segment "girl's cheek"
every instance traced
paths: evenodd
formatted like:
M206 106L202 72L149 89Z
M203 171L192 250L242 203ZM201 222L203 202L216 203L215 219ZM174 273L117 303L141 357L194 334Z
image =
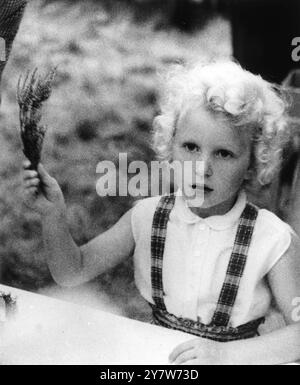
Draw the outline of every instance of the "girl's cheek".
M183 150L177 146L173 146L172 151L172 158L175 160L179 160L183 159Z
M218 174L219 178L223 180L223 182L234 185L235 186L239 184L243 181L246 174L246 170L245 169L240 167L236 167L232 162L223 162L222 164L218 164L218 165L219 166L215 167L215 172L217 168L218 169Z
M185 162L191 162L195 160L195 156L192 156L194 155L187 152L187 151L183 149L179 149L179 150L173 152L173 159L180 160L178 161Z
M247 174L247 170L238 170L233 176L232 180L232 184L236 187L240 187L244 181Z

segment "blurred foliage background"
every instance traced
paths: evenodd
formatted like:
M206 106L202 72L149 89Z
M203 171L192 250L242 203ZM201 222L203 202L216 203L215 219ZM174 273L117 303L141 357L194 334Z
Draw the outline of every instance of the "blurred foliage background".
M106 305L127 316L146 320L148 308L138 294L134 285L131 260L77 290L63 290L55 286L45 262L39 218L22 205L21 166L23 159L19 131L18 110L16 102L16 87L19 75L37 66L44 73L54 66L59 66L52 96L44 110L43 120L48 127L43 154L43 162L47 169L58 181L63 190L68 208L70 229L77 243L82 244L110 227L135 203L131 197L102 198L97 196L95 186L97 181L96 166L100 160L111 160L117 164L119 152L128 152L128 160L144 160L149 163L155 156L150 146L150 132L153 118L158 110L159 73L170 64L197 58L206 59L231 55L229 23L204 6L191 24L192 34L187 25L180 25L172 7L173 1L143 0L110 1L52 1L32 0L27 8L2 80L2 103L0 115L0 175L1 179L0 192L0 261L1 283L63 297L101 307ZM94 295L84 295L88 292Z

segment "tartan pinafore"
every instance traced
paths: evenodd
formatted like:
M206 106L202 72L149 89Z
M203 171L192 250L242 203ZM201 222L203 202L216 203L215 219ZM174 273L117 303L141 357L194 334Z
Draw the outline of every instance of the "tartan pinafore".
M258 212L257 207L250 203L247 203L245 209L241 215L232 253L228 267L226 276L218 302L217 306L210 325L206 325L198 321L194 321L189 319L179 318L172 314L168 313L164 301L163 277L162 276L163 258L169 218L170 213L174 206L175 200L175 194L162 196L158 204L153 218L151 240L151 269L152 297L155 305L151 304L154 324L189 333L197 336L221 342L226 342L251 338L258 335L258 327L264 322L264 318L261 318L235 328L230 326L230 321L233 308L238 294L240 282L243 275L247 260L247 256Z

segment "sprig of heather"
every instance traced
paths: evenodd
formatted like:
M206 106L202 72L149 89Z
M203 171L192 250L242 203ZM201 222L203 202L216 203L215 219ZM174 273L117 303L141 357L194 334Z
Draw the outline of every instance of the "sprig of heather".
M23 145L23 149L24 155L31 161L31 168L36 170L37 166L40 161L44 138L46 131L46 127L40 124L42 116L41 110L44 102L48 100L51 94L53 81L56 74L56 67L50 71L43 77L38 74L37 67L33 72L28 71L24 79L20 75L17 88L17 99L20 109L19 113L20 119L21 137Z

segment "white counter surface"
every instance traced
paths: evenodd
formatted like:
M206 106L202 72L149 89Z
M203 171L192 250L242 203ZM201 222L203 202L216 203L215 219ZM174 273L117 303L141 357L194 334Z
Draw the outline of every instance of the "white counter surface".
M88 307L82 306L5 286L0 285L0 291L17 296L17 313L14 319L0 326L0 364L82 364L105 365L125 364L134 365L168 364L168 355L177 345L191 339L190 335L114 315Z
M73 365L161 365L168 364L168 356L177 345L194 337L188 334L179 332L118 316L89 307L78 305L6 286L0 285L0 291L11 294L17 297L17 314L11 319L0 325L0 364L5 365L13 364L30 365Z

